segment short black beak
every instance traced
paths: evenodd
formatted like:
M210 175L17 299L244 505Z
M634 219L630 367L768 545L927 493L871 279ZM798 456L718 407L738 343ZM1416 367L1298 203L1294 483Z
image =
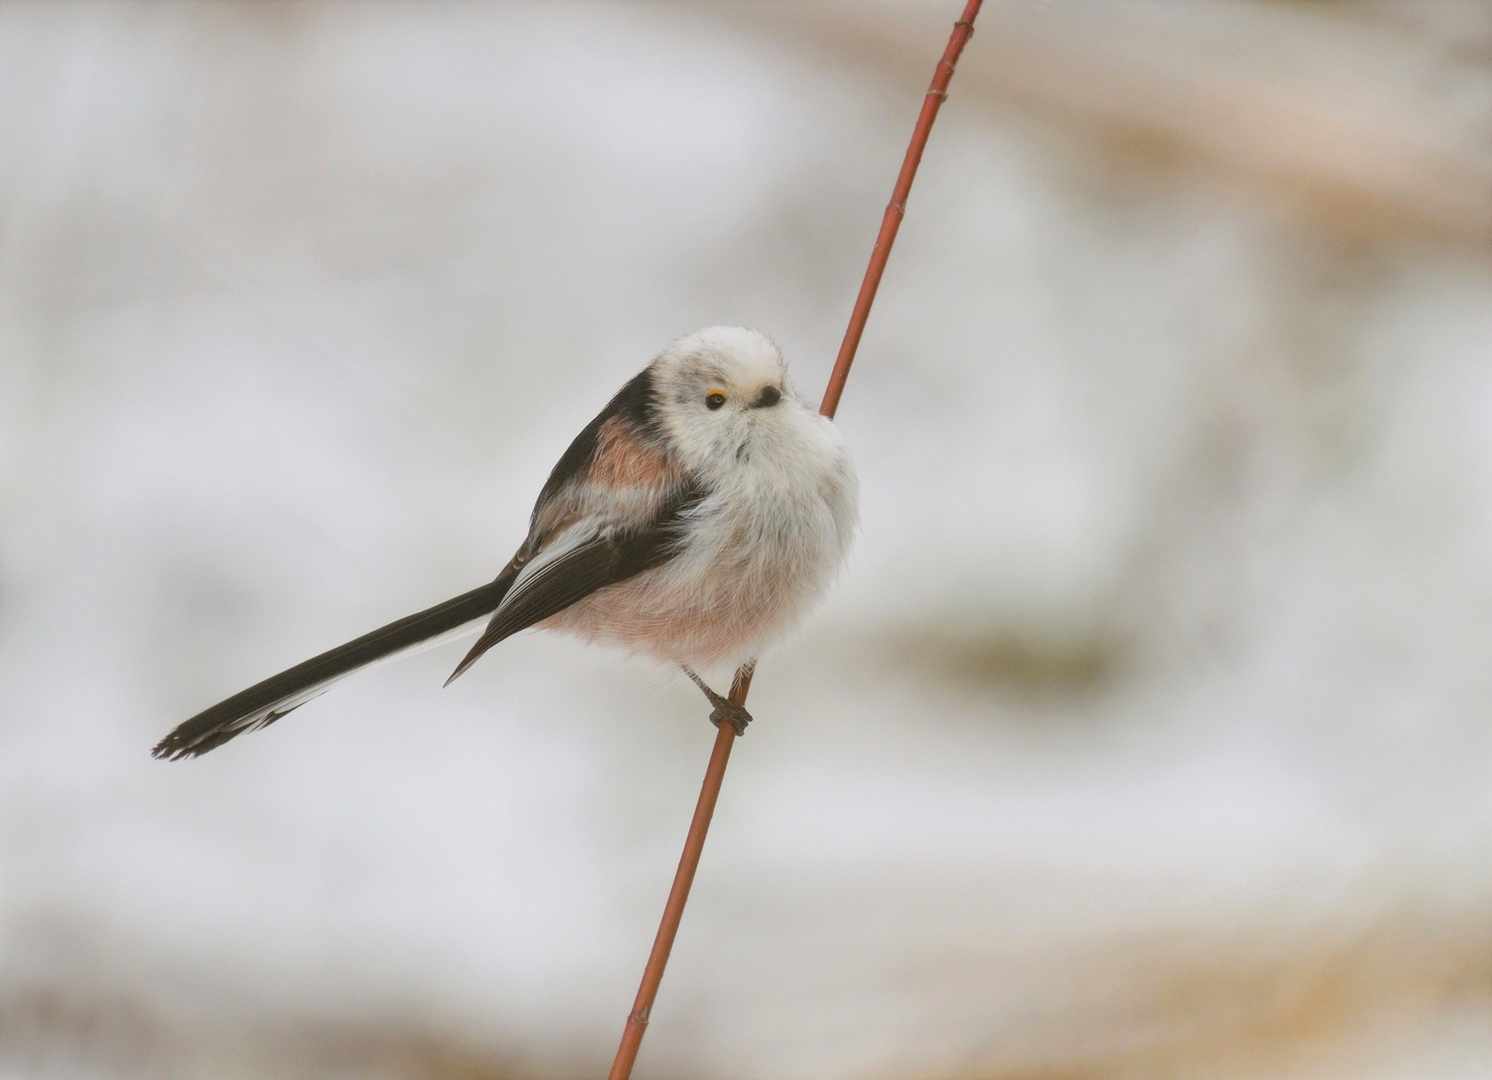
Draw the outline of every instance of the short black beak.
M757 399L752 406L758 408L775 406L781 400L782 392L774 386L767 386L761 390Z

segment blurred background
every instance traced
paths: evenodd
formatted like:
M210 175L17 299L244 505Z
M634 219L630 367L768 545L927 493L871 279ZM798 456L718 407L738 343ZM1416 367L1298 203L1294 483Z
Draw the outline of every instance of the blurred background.
M513 1079L602 1075L633 997L714 736L696 691L671 674L554 636L520 635L442 693L459 644L362 675L275 726L196 762L153 762L149 746L187 715L303 657L490 579L520 541L534 494L573 433L670 338L710 323L749 323L776 336L806 397L819 396L926 83L960 4L0 4L0 1032L0 1077ZM792 645L765 659L637 1075L678 1078L1380 1078L1470 1080L1492 1074L1492 10L1479 0L989 2L938 125L839 416L864 483L864 530L842 585Z

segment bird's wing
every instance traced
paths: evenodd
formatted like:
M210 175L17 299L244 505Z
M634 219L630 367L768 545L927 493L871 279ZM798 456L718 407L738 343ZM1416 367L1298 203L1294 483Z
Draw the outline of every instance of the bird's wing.
M536 501L531 520L531 534L544 531L546 511L564 502L577 486L585 484L591 478L598 456L606 456L607 445L617 433L624 433L636 440L637 434L654 426L654 394L650 366L631 379L577 435L553 468Z
M490 613L497 613L457 674L499 640L558 611L595 590L671 558L680 515L699 500L684 481L681 470L662 452L656 434L651 369L645 369L630 381L578 435L555 466L535 505L529 538L493 583L381 628L249 687L186 721L154 747L154 756L173 758L200 755L238 735L274 722L355 670L466 631ZM511 587L525 585L510 605L500 605Z
M487 650L518 631L547 619L596 591L663 564L678 554L688 517L709 492L696 481L684 481L664 495L650 519L636 525L620 525L594 516L581 518L548 535L543 547L524 561L516 578L492 617L486 630L447 680L447 685L459 676Z

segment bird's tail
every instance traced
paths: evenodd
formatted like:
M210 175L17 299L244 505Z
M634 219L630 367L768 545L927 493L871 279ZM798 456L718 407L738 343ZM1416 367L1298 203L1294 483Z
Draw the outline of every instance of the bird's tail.
M494 582L392 623L306 661L254 685L209 708L181 724L152 749L153 757L171 759L199 756L242 733L265 727L330 687L335 682L357 670L402 653L437 643L466 629L477 630L476 621L490 615L500 603L514 576L510 568Z

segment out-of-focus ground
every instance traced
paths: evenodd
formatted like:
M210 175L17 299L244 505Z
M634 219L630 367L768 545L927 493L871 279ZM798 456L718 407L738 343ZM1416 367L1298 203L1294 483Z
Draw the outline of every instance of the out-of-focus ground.
M364 674L266 731L190 763L152 762L147 749L181 718L284 665L487 579L520 541L531 499L569 436L669 338L713 321L755 324L779 338L807 395L820 392L926 80L958 5L0 4L0 1077L495 1078L599 1075L611 1055L655 926L713 732L691 687L631 661L540 634L510 641L443 693L451 648ZM639 1067L639 1076L1032 1080L1171 1078L1469 1080L1492 1075L1492 11L1482 2L989 2L938 126L839 417L864 479L864 532L843 584L792 646L767 658Z

